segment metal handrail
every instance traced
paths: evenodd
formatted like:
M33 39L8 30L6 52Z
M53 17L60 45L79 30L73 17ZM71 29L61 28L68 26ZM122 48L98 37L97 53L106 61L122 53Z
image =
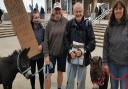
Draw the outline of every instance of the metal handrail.
M111 9L104 11L104 12L93 20L92 21L93 24L94 22L102 19L109 14L112 10L113 9Z

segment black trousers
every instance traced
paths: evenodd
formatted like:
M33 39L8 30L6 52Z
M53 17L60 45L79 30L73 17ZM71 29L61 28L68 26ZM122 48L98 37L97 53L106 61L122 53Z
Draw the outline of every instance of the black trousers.
M44 61L43 57L37 60L31 60L30 66L31 64L31 71L33 75L36 71L36 62L37 64L38 70L39 70L43 67L44 63ZM44 76L43 69L39 74L39 79L40 85L40 89L44 89ZM33 76L30 80L32 89L35 89L35 76Z

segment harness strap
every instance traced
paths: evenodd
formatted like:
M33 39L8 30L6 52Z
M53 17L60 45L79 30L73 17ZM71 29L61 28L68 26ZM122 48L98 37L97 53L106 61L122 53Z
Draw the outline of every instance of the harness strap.
M41 67L39 71L34 73L34 74L31 75L34 76L36 75L44 69L44 67L42 67L42 69Z
M27 68L26 70L22 72L20 68L19 62L20 58L19 59L20 55L20 52L17 57L17 68L21 74L25 74L27 71L31 70L31 67Z

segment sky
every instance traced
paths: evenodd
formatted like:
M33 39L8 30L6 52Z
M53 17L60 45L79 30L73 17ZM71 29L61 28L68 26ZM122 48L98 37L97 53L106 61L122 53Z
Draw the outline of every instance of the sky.
M37 2L38 5L40 9L41 5L45 10L45 0L33 0L34 7ZM23 0L25 7L28 13L29 11L30 13L29 5L31 4L31 0ZM6 13L7 11L4 4L4 0L0 0L0 8L4 10Z

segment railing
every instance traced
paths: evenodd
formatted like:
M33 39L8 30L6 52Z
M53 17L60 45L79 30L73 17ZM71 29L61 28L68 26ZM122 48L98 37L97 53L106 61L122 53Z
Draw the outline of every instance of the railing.
M109 14L112 10L113 9L111 9L104 11L104 12L93 20L92 19L92 23L94 23L98 21L99 21L99 24L101 19L102 19Z

